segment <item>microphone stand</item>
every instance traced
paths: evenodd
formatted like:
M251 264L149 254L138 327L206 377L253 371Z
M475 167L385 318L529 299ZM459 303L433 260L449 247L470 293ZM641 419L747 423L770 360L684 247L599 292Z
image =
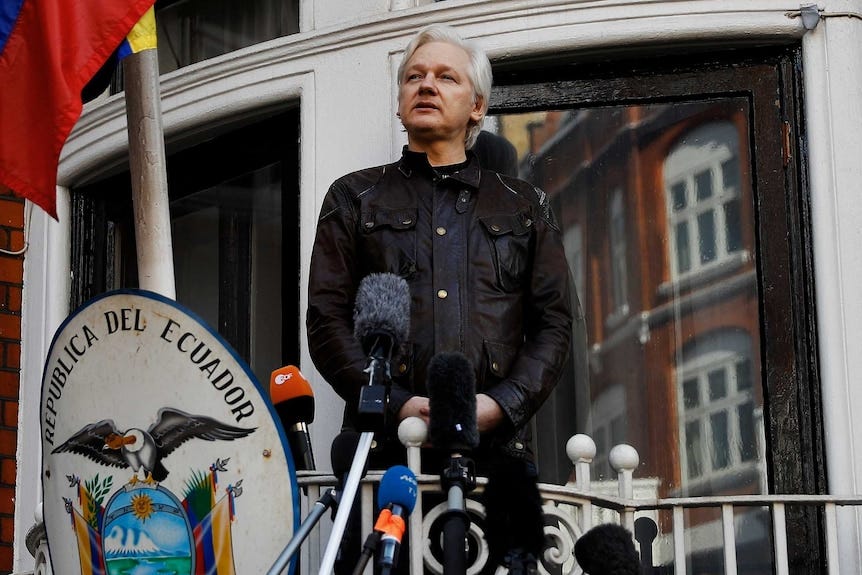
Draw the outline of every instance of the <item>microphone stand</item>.
M454 453L450 458L447 466L441 474L441 484L447 493L447 509L443 515L443 575L466 575L467 563L465 540L470 520L466 510L465 495L475 488L476 483L474 462L470 459Z
M359 561L355 567L351 575L362 575L370 559L374 554L380 542L382 533L376 530L372 530L365 541Z
M339 499L334 489L329 488L315 503L314 506L279 556L276 561L266 574L269 575L280 575L287 567L289 563L311 531L327 510L337 505Z
M340 505L333 523L332 531L321 562L319 575L329 575L332 571L358 488L360 480L363 474L371 447L375 428L382 429L389 397L389 388L391 380L389 369L389 362L391 355L391 345L387 348L381 336L372 348L371 359L366 371L369 375L369 384L361 389L357 422L361 432L358 446L342 493ZM376 379L383 379L383 383L378 383Z
M373 432L367 431L361 433L359 443L342 495L342 503L339 507L333 525L331 535L321 561L319 574L329 575L332 571L341 541L351 510L370 449L373 438Z

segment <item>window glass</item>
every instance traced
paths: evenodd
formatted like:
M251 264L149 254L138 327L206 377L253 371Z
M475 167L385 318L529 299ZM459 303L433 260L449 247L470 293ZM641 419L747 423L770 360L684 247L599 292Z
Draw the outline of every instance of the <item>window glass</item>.
M283 224L298 218L298 109L290 109L252 123L222 129L222 133L202 141L188 142L180 149L168 150L167 164L176 300L198 314L210 327L222 335L251 368L259 381L268 382L271 371L288 363L299 364L299 254L298 227ZM138 287L134 229L129 172L122 173L73 190L74 211L82 216L73 220L73 249L76 272L73 277L74 305L109 289ZM104 239L100 244L84 250L88 237L75 228Z
M611 196L610 221L609 225L611 257L611 269L613 280L612 288L615 311L622 311L627 302L627 256L624 203L622 189L615 189Z
M564 237L578 226L582 238L577 248L585 277L578 290L585 323L576 323L573 361L534 422L540 478L554 483L571 479L571 463L555 461L560 438L579 432L599 436L592 480L600 483L615 477L607 464L608 451L621 440L636 448L641 459L634 476L636 497L716 496L766 493L821 493L826 487L816 363L816 328L810 266L810 206L798 164L805 128L798 125L799 50L788 48L753 53L668 58L634 62L574 61L548 68L500 64L491 100L495 131L518 150L518 175L547 192ZM722 572L721 521L700 508L686 518L686 560L692 573ZM771 572L769 529L758 510L736 515L737 558L743 572ZM817 514L798 508L787 529L804 544L789 550L791 566L818 565L823 558L810 526L817 525ZM619 230L625 231L626 313L619 313L613 258ZM654 564L674 570L674 553L653 554ZM668 525L659 525L659 538L666 544L674 537ZM615 226L617 213L624 213L624 227ZM765 393L772 409L763 409Z
M299 28L299 0L245 0L241 2L232 2L224 0L159 0L156 5L159 65L161 74L184 66L262 42L298 32Z
M614 106L497 115L493 126L519 151L519 175L550 193L571 263L578 262L574 276L586 275L577 288L587 319L591 408L582 427L598 439L595 478L608 477L607 454L615 443L626 442L637 448L643 464L639 476L659 478L657 497L733 493L760 493L766 467L757 442L762 433L762 393L752 385L760 362L756 271L750 257L732 257L753 252L754 225L751 184L740 171L749 158L738 134L748 132L747 102L740 97L706 102ZM629 307L625 317L618 313L623 302Z
M171 206L177 300L186 304L214 327L224 323L224 299L226 295L220 288L227 275L247 283L248 311L241 314L249 323L246 337L242 337L245 348L239 350L254 367L260 381L268 381L270 372L281 365L282 304L280 294L282 270L281 235L278 226L281 220L281 165L276 163L231 178L226 181L173 201ZM248 244L239 253L248 253L248 260L234 263L230 245L238 241ZM222 269L226 266L238 268L238 272ZM234 342L239 348L244 345Z

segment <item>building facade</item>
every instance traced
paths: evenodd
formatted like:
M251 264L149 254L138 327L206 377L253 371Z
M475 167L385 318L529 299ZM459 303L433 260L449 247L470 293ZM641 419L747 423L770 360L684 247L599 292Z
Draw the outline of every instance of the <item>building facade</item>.
M680 2L520 0L255 1L239 3L183 0L156 2L177 299L219 330L263 382L282 364L300 365L315 389L317 412L312 429L315 451L327 454L341 419L342 403L313 369L305 346L304 317L308 266L319 206L330 183L348 171L393 161L406 141L397 118L394 75L404 46L414 31L430 23L450 24L486 49L494 65L495 88L486 129L516 150L517 165L498 166L540 186L551 197L587 323L588 366L573 366L534 423L542 480L565 483L571 471L562 446L574 432L589 433L598 443L594 482L610 477L607 456L614 443L630 443L642 455L636 478L649 481L656 497L776 493L862 493L862 430L852 416L862 399L854 381L861 372L862 309L854 296L862 260L856 253L862 121L861 2L830 0L814 8L768 0L685 0ZM1 396L21 403L15 419L2 418L2 432L17 430L17 479L12 482L3 466L0 488L15 487L14 534L12 571L24 573L33 562L23 543L40 501L38 452L42 368L53 333L71 311L89 298L114 288L138 286L124 99L119 93L89 103L61 156L57 222L35 210L26 232L30 247L24 257L20 392ZM763 518L757 511L736 518L741 568L751 573L771 572L770 558L762 556ZM693 573L714 570L715 517L692 510L687 520ZM793 564L816 573L820 559L816 517L799 511L790 520ZM862 552L856 519L842 516L841 559L852 573ZM3 329L5 368L14 376L16 331ZM22 285L14 274L0 279L9 292L8 313L17 320L13 292ZM23 219L9 217L13 236Z

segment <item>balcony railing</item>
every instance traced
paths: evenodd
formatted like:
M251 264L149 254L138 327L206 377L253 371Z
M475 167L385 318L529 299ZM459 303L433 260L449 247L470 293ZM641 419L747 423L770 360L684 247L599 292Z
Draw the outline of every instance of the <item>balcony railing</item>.
M771 518L771 530L762 541L772 543L770 567L766 571L782 575L789 574L788 545L799 545L798 541L787 541L787 507L813 507L823 511L827 569L830 575L839 574L838 507L862 505L862 496L802 495L753 495L659 498L657 480L632 478L640 459L635 449L627 445L617 445L609 453L609 462L617 474L617 481L590 483L590 467L597 448L590 437L578 433L567 442L566 452L574 468L576 480L563 485L539 484L545 522L545 548L540 559L539 572L546 575L583 573L574 556L575 541L592 527L601 523L618 523L634 533L641 560L641 573L686 575L692 551L686 543L686 512L712 508L721 518L711 522L722 537L711 541L712 551L719 554L724 574L738 574L737 537L739 516L751 509L765 509ZM409 545L410 574L443 574L442 558L428 537L446 509L446 501L425 509L423 499L430 494L441 494L439 476L419 473L421 452L427 431L422 420L411 418L400 425L399 437L407 450L409 467L416 472L421 494L407 524L412 539L424 543ZM483 531L484 509L479 498L488 479L480 477L466 504L471 523L468 533L470 553L468 574L478 573L489 559ZM301 487L303 516L325 491L336 484L335 476L318 472L298 472L297 483ZM310 532L299 553L303 573L317 574L328 536L328 527L319 526ZM362 481L357 497L362 506L362 541L373 528L375 493L382 471L369 471ZM35 575L52 575L44 527L37 516L37 523L27 536L27 546L36 559ZM657 518L660 513L671 515L670 526L665 520L659 530ZM660 565L654 565L656 548L661 550ZM497 575L506 573L505 568L498 568ZM370 564L365 573L373 572Z

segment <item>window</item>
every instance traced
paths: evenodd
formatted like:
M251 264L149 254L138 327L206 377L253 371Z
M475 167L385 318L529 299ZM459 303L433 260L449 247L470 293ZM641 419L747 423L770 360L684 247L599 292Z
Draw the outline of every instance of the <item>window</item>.
M156 0L155 13L157 29L157 45L159 73L163 74L211 58L263 42L299 32L299 0L245 0L241 2L232 2L228 0ZM117 66L110 80L110 93L120 93L123 89L123 66ZM100 92L106 87L94 82L90 89ZM85 101L93 98L96 93L86 92Z
M156 4L157 31L159 36L159 68L162 73L272 39L299 32L299 0L246 0L242 2L233 2L222 0L159 0Z
M800 55L795 47L708 55L687 55L618 64L578 62L554 67L509 63L495 71L496 86L490 102L499 133L518 149L519 175L547 192L561 227L571 265L583 265L586 343L573 349L575 369L569 368L534 423L539 446L545 436L565 436L571 428L594 435L599 449L595 459L604 466L609 450L621 437L638 450L641 462L634 479L657 496L777 493L819 493L825 489L816 348L807 197L793 152L786 157L784 134L795 134ZM815 516L797 508L789 530L812 545L791 550L791 565L816 565L820 553ZM699 572L722 570L710 535L689 559ZM564 468L548 447L538 452L540 476L549 481L561 480L548 472ZM718 523L698 515L687 526L687 533L713 533ZM768 545L768 530L746 533L752 550ZM628 307L626 314L613 314L620 304Z
M741 476L757 483L759 479L757 461L763 461L759 432L762 428L762 411L753 386L751 346L748 334L738 331L709 333L688 345L683 354L683 363L677 370L678 392L680 453L683 459L682 463L684 494L695 495L703 491L722 491L721 485L729 480L738 483Z
M609 224L611 272L612 282L611 290L614 309L614 313L622 315L628 312L627 295L627 274L626 251L625 216L623 194L621 189L617 188L610 194L610 220Z
M583 233L581 224L574 224L565 233L563 238L564 246L570 269L572 270L573 280L576 288L579 301L583 302L585 295L585 267L583 241Z
M592 407L593 424L591 434L596 444L596 456L591 467L592 479L597 481L615 479L615 474L610 465L608 457L611 448L616 445L627 442L625 421L626 389L623 384L614 384L602 392L594 401Z
M211 328L219 332L244 359L260 381L267 381L274 366L299 362L299 226L283 224L298 220L298 110L288 110L254 123L222 129L220 134L168 150L168 177L177 301L197 313ZM129 173L125 172L73 189L73 276L72 308L105 290L138 286Z
M735 126L729 122L717 122L698 127L685 134L669 154L664 165L665 192L667 196L670 233L670 259L674 278L679 278L729 260L731 256L743 249L740 197L740 170L738 138Z

